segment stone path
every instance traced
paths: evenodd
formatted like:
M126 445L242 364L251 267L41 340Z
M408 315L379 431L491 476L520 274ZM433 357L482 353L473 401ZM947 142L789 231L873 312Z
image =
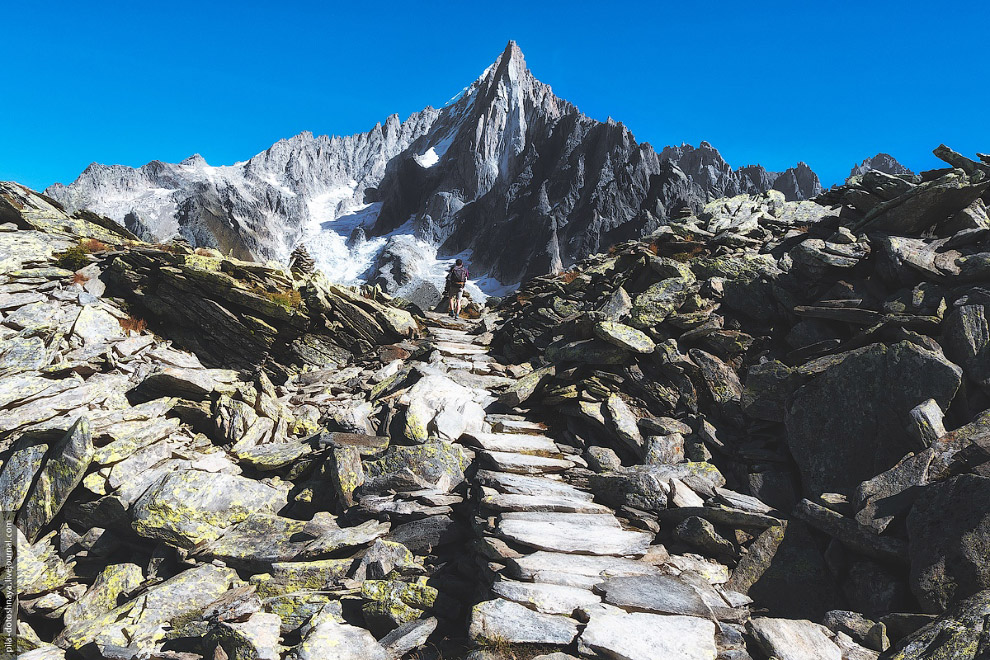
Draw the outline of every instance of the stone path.
M633 526L607 506L595 502L592 493L578 485L589 472L580 450L555 438L544 423L519 409L508 410L496 403L487 406L482 431L466 431L456 439L474 459L467 473L476 559L480 567L479 600L470 612L469 633L473 645L487 649L507 645L563 648L567 652L645 660L660 657L715 660L717 653L716 634L720 629L719 614L734 613L732 597L694 571L683 570L670 563L663 546L653 545L655 533ZM456 382L467 383L470 376L494 374L486 336L475 323L432 314L427 316L438 354L431 362ZM485 390L496 398L514 379L499 378Z

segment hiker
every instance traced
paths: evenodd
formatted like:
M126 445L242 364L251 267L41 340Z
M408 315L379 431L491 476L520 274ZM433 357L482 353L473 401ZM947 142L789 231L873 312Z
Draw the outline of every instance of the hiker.
M465 286L469 276L468 270L463 264L463 260L458 258L449 271L446 280L446 293L449 303L449 313L452 318L459 318L461 310L462 298Z

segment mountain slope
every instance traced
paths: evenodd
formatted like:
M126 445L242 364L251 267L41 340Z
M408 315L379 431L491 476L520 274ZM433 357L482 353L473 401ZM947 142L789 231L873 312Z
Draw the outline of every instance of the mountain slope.
M698 210L706 201L719 196L779 189L790 199L806 199L821 191L817 176L803 163L782 173L769 172L757 165L733 170L711 145L669 147L658 153L647 143L639 143L622 123L591 120L532 75L518 46L511 41L497 60L453 102L439 110L427 108L401 123L395 115L365 134L332 138L304 133L278 143L250 160L225 167L211 167L198 155L174 165L155 161L138 169L93 164L68 186L57 184L45 191L72 210L86 208L112 217L145 238L163 240L179 233L195 244L214 247L242 258L285 260L296 243L303 242L330 278L346 282L375 281L402 293L426 279L438 284L445 264L435 256L463 253L470 258L474 274L485 273L490 289L558 269L620 240L635 237L663 223L680 209Z

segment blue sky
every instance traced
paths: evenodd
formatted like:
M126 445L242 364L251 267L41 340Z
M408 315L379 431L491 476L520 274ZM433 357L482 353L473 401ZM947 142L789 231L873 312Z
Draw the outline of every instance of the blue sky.
M3 12L5 26L0 52L6 75L0 106L0 177L41 189L56 181L68 183L91 161L139 166L153 159L176 161L198 152L215 166L243 160L304 129L319 134L348 134L367 130L393 112L403 117L428 105L440 106L478 76L512 38L519 43L534 74L594 119L616 118L653 146L710 141L734 167L757 162L777 171L804 159L829 184L841 181L855 162L884 150L915 170L940 166L930 151L942 141L967 155L990 150L990 58L986 56L988 2L854 2L422 2L335 3L318 2L82 2L7 2Z

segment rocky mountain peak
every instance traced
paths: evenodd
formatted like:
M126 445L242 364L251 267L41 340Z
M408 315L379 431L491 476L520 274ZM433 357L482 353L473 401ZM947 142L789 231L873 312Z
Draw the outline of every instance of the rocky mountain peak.
M434 287L442 286L444 257L471 250L472 273L487 274L492 293L526 278L564 267L616 241L637 237L667 221L672 209L699 209L714 197L778 189L789 199L804 199L814 194L818 179L799 170L783 178L758 166L735 171L709 142L664 149L659 155L618 120L601 122L586 116L533 75L518 44L510 41L491 65L456 98L440 109L429 107L402 120L393 114L364 134L332 136L301 132L242 162L217 168L196 155L178 164L154 162L141 168L92 166L69 186L55 185L46 191L70 210L88 209L111 217L147 240L167 240L178 234L196 246L212 247L240 258L286 262L294 248L303 243L318 266L333 280L348 283L374 281L403 296L427 278ZM409 268L389 261L398 254Z
M892 155L885 153L877 153L879 154L865 160L851 169L849 177L860 176L871 170L875 170L892 175L899 175L903 174L910 175L914 174L911 170L901 164Z
M207 166L208 164L204 157L198 153L196 153L186 158L180 162L180 165L189 166Z

